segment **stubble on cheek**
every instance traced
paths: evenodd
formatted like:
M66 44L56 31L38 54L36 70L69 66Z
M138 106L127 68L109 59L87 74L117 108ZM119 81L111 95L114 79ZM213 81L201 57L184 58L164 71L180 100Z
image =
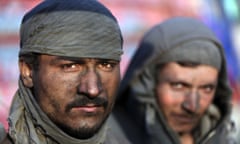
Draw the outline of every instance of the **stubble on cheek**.
M61 80L62 79L59 75L55 74L50 74L47 76L40 80L42 81L38 89L38 93L40 93L39 97L38 95L38 101L39 99L40 106L50 119L58 119L58 117L64 116L64 110L68 101L70 101L71 97L70 94L72 93L67 90L71 87L71 83L66 82Z

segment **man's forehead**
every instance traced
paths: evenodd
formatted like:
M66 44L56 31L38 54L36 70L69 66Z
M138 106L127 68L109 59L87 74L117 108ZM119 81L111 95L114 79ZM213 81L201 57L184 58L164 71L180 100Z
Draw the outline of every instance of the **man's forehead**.
M45 58L49 58L53 60L54 61L59 61L63 60L72 61L83 61L81 62L86 61L84 62L91 61L109 61L120 62L113 59L96 58L90 58L92 57L86 58L88 57L84 58L86 57L72 57L64 56L60 56L50 55L42 54L40 55L43 59Z
M201 64L194 66L183 66L175 62L171 62L166 64L159 70L158 76L162 79L177 80L182 81L186 81L198 80L200 77L201 81L202 81L215 83L217 80L218 70L214 67L209 65ZM203 73L204 75L204 76L202 75ZM205 75L206 74L208 75Z

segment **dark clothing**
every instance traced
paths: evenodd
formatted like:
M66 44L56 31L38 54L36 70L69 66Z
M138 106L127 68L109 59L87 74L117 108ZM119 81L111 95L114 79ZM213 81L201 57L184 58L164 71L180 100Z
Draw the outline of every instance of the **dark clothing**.
M0 144L12 144L12 142L11 142L9 137L6 135L6 136L1 142L0 140L1 143Z
M114 121L116 121L112 118L114 117L110 117L107 123L108 127L108 130L106 138L104 143L102 144L130 144L130 142L128 141L123 133L120 133L123 131L119 131L116 127L116 125ZM3 127L1 128L0 129L1 129L0 136L2 136L0 140L0 144L14 144L14 142L12 142L12 140L9 135L5 132ZM94 144L96 143L91 143ZM80 142L79 144L81 144ZM85 142L84 144L86 144ZM115 128L117 129L114 129Z
M5 131L4 127L2 127L4 126L0 124L0 144L11 144L10 138L9 137Z
M11 106L9 118L9 131L7 139L11 139L12 143L17 144L29 143L40 144L48 143L53 144L84 144L117 144L128 143L128 140L124 136L124 134L119 133L115 132L111 126L116 121L110 117L108 120L96 134L92 138L82 140L74 138L66 134L61 130L53 123L48 118L42 111L39 107L32 94L30 89L24 87L22 82L20 79L19 85L19 89L14 98ZM4 134L4 131L1 132Z
M141 42L133 58L121 83L113 115L114 115L130 140L134 143L138 144L142 143L149 144L180 144L180 140L178 134L172 130L169 126L157 104L154 91L156 80L156 72L157 65L173 61L188 61L210 65L217 68L219 71L219 77L215 95L212 103L207 110L205 115L203 116L194 136L195 143L202 144L229 144L233 142L230 136L229 136L232 130L232 124L230 120L231 108L231 89L228 82L227 76L226 63L222 46L213 33L204 25L199 21L189 18L179 17L181 18L174 18L156 26L146 33ZM189 45L186 47L185 43L190 43L194 42L192 45L193 49L199 50L199 56L187 50ZM205 46L209 46L208 51L205 53Z
M126 139L125 135L122 134L124 133L116 133L116 129L114 130L110 128L109 128L106 138L105 142L102 144L130 144L130 142ZM0 144L14 144L14 142L12 142L10 136L8 135L4 132L5 133L0 133L0 135L4 135L3 139L0 140ZM91 143L94 144L96 143ZM112 125L111 123L110 125ZM79 144L81 144L80 142Z
M8 135L5 132L4 133L3 132L0 133L1 136L3 136L2 138L4 139L0 139L0 144L12 144L11 140L8 134ZM4 135L4 136L3 136Z

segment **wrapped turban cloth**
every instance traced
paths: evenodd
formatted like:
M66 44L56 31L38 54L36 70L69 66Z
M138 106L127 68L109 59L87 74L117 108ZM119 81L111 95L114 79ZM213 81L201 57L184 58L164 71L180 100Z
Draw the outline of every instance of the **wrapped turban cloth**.
M99 58L108 59L119 60L122 53L122 46L123 42L121 32L117 21L110 11L106 9L101 5L92 0L77 0L70 4L68 0L47 0L38 6L24 17L22 22L20 34L21 39L20 40L20 55L28 53L38 53L61 56L77 57L88 58ZM69 5L66 7L65 5Z

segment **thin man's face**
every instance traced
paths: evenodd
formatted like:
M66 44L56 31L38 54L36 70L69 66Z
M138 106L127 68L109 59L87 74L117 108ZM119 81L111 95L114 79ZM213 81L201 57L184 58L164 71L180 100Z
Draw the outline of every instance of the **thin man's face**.
M40 63L38 71L33 71L33 84L35 96L41 108L53 122L65 132L74 137L80 138L82 139L90 137L96 133L107 118L112 109L115 100L115 96L120 80L120 73L119 62L114 60L84 58L80 59L72 59L54 56L44 55L40 55Z
M182 66L174 62L166 64L163 68L159 70L158 75L158 83L156 89L156 91L159 107L163 113L170 127L179 134L184 133L189 133L198 125L201 118L204 114L208 108L212 101L216 90L217 81L218 77L218 70L213 67L206 65L201 65L194 67Z

